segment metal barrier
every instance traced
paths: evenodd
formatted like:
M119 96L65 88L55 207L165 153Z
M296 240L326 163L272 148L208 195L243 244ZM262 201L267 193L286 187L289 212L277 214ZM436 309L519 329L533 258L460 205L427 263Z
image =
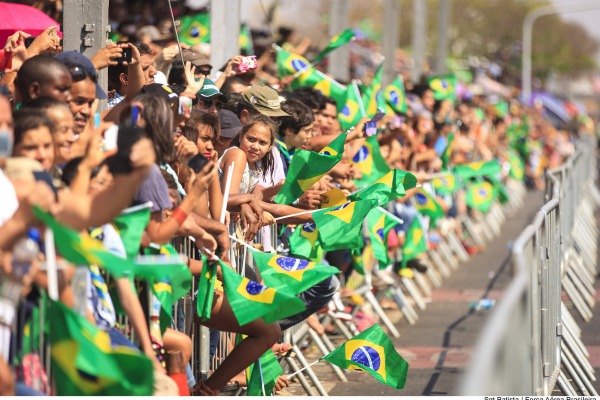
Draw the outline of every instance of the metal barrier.
M594 209L600 205L600 197L595 185L595 143L592 138L580 138L576 152L562 167L546 172L546 201L531 224L525 228L513 245L511 259L513 270L513 279L485 325L473 353L473 358L461 385L460 395L550 395L556 386L566 395L598 395L591 384L595 378L593 369L587 359L587 352L580 339L580 330L561 299L562 289L585 320L590 318L594 300L593 285L596 273L598 230L591 221Z

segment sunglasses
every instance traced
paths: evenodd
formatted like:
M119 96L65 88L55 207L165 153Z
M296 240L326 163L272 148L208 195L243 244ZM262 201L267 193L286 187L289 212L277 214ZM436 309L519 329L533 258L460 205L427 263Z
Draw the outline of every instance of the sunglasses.
M211 71L212 68L204 66L194 65L195 69L195 73L207 76L210 75Z
M197 103L200 109L208 110L214 106L217 110L217 111L221 111L223 108L223 103L219 101L211 100L199 100L198 103Z
M72 68L71 67L70 72L73 82L78 82L83 80L87 77L88 77L95 83L97 83L98 79L98 77L96 71L90 72L78 66L76 66Z

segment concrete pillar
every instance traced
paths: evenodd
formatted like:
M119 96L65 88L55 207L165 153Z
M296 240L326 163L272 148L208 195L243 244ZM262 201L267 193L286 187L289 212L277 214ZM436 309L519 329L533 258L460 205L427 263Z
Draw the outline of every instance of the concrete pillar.
M427 30L427 2L423 0L413 0L413 10L414 14L413 19L412 42L412 50L414 62L414 67L411 76L413 82L418 82L422 76L426 57L425 52L426 48Z
M240 0L211 0L211 63L215 69L219 69L231 58L240 53L239 44L240 22Z
M444 74L447 72L446 61L448 50L448 40L450 21L451 0L439 0L440 3L438 25L438 39L436 56L434 70L436 74Z
M329 59L328 72L337 80L344 82L349 82L350 78L350 63L349 57L350 53L349 44L341 47L329 54L328 59ZM349 28L349 2L346 0L331 0L329 34L329 38L331 38L348 28Z
M383 54L385 58L383 67L382 86L384 88L393 81L397 74L395 67L396 50L399 46L399 24L400 0L384 0L384 30L382 43L383 47Z

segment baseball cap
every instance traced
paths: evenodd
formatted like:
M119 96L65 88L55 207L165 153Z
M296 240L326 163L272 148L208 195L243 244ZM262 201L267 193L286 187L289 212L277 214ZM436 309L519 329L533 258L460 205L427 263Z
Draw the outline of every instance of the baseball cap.
M219 115L220 123L220 136L224 137L229 139L235 137L239 133L242 128L242 125L238 117L232 111L224 109L220 111Z
M182 52L183 60L186 62L190 62L195 65L199 66L204 65L209 65L212 69L212 66L209 59L201 53L197 51L190 49L183 49Z
M99 99L107 99L108 97L106 93L98 83L98 77L96 69L90 60L82 54L76 51L68 51L58 54L55 58L66 66L69 70L74 81L82 80L86 77L89 77L96 84L96 97ZM77 80L78 67L81 78Z
M170 86L165 84L155 83L143 86L139 93L150 94L156 96L162 97L166 101L168 105L172 107L173 105L178 104L178 95Z
M216 86L212 80L205 78L202 88L197 93L197 99L212 99L216 97L222 102L225 103L227 102L227 98Z
M270 117L275 117L290 116L280 108L281 100L277 92L273 89L265 85L255 85L245 90L242 94L242 99L244 103L251 106L258 111Z

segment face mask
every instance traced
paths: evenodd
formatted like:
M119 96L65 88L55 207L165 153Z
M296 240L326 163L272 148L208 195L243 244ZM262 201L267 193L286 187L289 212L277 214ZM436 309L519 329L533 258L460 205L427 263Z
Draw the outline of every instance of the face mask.
M8 130L1 129L0 132L0 158L7 158L12 156L13 148L13 133Z

